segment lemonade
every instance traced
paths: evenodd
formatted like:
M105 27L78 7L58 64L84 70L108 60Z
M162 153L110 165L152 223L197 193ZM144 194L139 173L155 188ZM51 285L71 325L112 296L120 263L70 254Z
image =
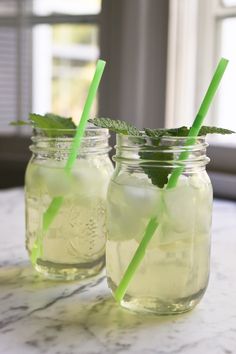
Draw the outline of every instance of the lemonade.
M204 137L198 137L194 145L188 147L189 151L187 158L179 164L178 159L181 153L186 150L184 137L166 136L159 138L144 136L136 138L117 134L116 154L114 158L116 162L116 167L108 187L107 204L107 228L106 263L108 284L116 300L120 289L125 285L125 291L119 299L122 306L140 312L153 312L157 314L167 314L180 313L192 309L200 300L204 293L208 283L209 271L212 204L212 186L205 167L209 160L206 154L207 144ZM150 220L155 220L155 227L148 242L143 241L150 224ZM169 181L174 171L180 171L175 187L169 187ZM137 250L145 246L145 250L137 256L142 258L140 263L133 263ZM135 264L135 273L130 273L130 264ZM129 281L124 280L129 273Z
M114 293L143 236L145 228L151 217L156 216L158 220L159 225L147 249L143 260L130 283L122 303L126 307L137 310L143 309L157 312L161 314L172 312L182 312L188 309L198 302L205 290L208 282L212 194L211 184L205 172L201 172L198 176L192 175L180 177L176 188L167 190L159 188L153 185L146 175L138 173L129 173L123 172L110 183L108 198L108 238L106 252L106 260L108 283Z
M127 122L105 118L96 118L92 121L96 126L108 128L117 134L116 154L114 158L116 162L116 167L109 186L108 197L108 230L106 259L108 284L116 301L125 307L140 312L152 312L159 315L179 313L193 309L203 295L207 286L209 273L211 220L212 204L212 191L211 184L206 172L205 167L209 160L206 155L206 149L208 145L205 140L206 134L233 134L231 130L203 125L204 120L228 64L228 59L221 58L191 127L183 126L179 128L165 129L155 129L145 128L141 130Z
M106 142L101 146L94 146L94 139L87 137L88 142L81 152L81 156L77 159L70 173L66 172L64 167L67 159L67 152L69 144L60 138L55 150L52 139L46 142L46 148L43 152L42 147L46 140L39 137L32 148L34 155L27 168L25 185L26 211L26 246L30 256L35 243L41 244L41 254L37 259L35 265L36 270L51 278L67 280L86 277L98 273L104 266L105 239L106 229L105 223L107 186L113 169L111 162L107 154L107 136L103 138ZM63 202L58 212L47 230L43 231L43 217L53 199L57 197L63 197Z

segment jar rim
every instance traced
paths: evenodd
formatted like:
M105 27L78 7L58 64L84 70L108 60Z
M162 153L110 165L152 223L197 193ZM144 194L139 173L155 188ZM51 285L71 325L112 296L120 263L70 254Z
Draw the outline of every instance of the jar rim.
M127 135L120 133L116 133L116 137L124 137L129 139L136 138L152 139L155 140L165 138L163 139L172 140L177 140L186 139L190 137L188 136L180 136L166 135L162 135L159 137L155 136L157 137L146 135L144 131L140 131L141 135L140 136L132 135ZM198 135L196 136L191 136L191 138L196 138L204 140L206 139L206 135Z
M39 136L45 138L51 139L55 138L56 139L60 138L62 139L69 138L73 139L74 136L77 129L77 128L71 129L73 128L43 128L35 127L33 124L32 127L34 135ZM105 136L109 137L109 130L106 128L97 127L89 123L88 123L85 130L83 137L83 140L90 139L98 139L100 135L101 136ZM58 132L58 135L56 135L46 134L47 131L49 133Z
M33 136L31 137L32 143L29 148L34 153L39 153L42 155L56 154L60 152L62 154L67 154L71 150L75 135L76 129L60 129L34 128L33 132ZM87 153L93 154L100 153L107 153L110 149L108 140L110 136L109 134L109 130L105 128L98 128L89 124L88 124L83 135L81 140L80 151ZM48 134L44 134L47 130Z
M191 137L185 136L168 136L168 135L159 137L141 136L136 136L117 134L116 154L112 157L114 161L127 164L137 164L141 163L142 165L147 164L147 166L161 165L163 166L166 162L166 165L178 166L183 164L186 165L199 165L204 166L209 162L209 158L206 155L206 149L208 145L204 136ZM178 159L181 155L181 160Z
M165 135L158 137L153 137L145 135L136 136L132 135L126 135L117 133L116 136L116 141L117 143L116 148L124 148L133 149L142 148L159 149L164 147L168 148L168 147L180 149L184 149L186 148L195 150L207 147L209 145L206 140L206 135L202 136L173 136Z

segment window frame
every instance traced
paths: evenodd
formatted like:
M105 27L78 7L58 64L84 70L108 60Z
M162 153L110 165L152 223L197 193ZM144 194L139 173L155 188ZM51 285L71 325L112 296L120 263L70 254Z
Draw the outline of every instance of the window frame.
M164 127L165 121L166 72L169 5L168 1L164 0L150 0L146 1L140 0L102 0L101 27L101 57L108 61L101 85L100 108L98 113L102 116L109 116L115 119L120 119L128 121L136 125L141 128L146 127L154 128L159 127Z
M20 43L21 43L22 29L29 27L33 28L33 26L41 24L94 24L100 27L101 13L95 14L72 15L68 14L50 15L44 16L27 13L26 16L24 9L25 1L17 1L17 12L13 15L0 15L0 27L9 27L17 29L17 74L16 79L17 93L16 110L18 118L23 118L23 113L21 90L22 67L21 65L22 51ZM0 186L0 188L5 188L17 185L24 185L24 171L31 155L29 149L30 142L29 133L25 132L24 128L18 127L12 127L11 131L2 133L0 131L0 163L3 171ZM30 100L31 104L30 110L32 110L32 96ZM32 68L30 68L31 72L31 83L32 81Z
M182 116L194 117L205 91L209 84L210 76L214 71L216 64L218 50L217 43L217 39L219 28L219 21L225 18L236 16L236 7L225 7L220 4L220 0L180 0L169 0L170 7L168 45L167 81L166 100L166 126L171 127L179 125L179 121L186 124L189 122L182 120ZM208 154L211 159L209 169L216 197L236 198L236 144L220 143L212 141L208 150ZM207 119L207 123L213 124L214 109L210 109ZM230 175L232 177L234 189L227 188ZM193 54L184 56L184 52ZM192 85L187 84L191 78ZM185 107L188 102L189 106Z
M25 4L24 0L22 1L17 1L17 12L13 15L0 15L0 27L9 27L17 29L17 72L16 83L17 91L16 98L17 96L16 107L17 117L23 118L23 112L21 90L22 68L22 53L21 44L22 30L27 27L33 28L35 25L46 24L52 25L59 24L89 24L96 25L100 26L101 13L95 14L69 15L71 14L55 14L44 16L25 12ZM4 135L12 135L17 134L21 136L25 136L25 132L24 128L19 127L11 128L11 132L4 132ZM30 98L30 110L32 110L32 95ZM32 68L30 68L31 84L32 85ZM31 88L30 93L32 90L32 86ZM0 136L2 135L0 131Z

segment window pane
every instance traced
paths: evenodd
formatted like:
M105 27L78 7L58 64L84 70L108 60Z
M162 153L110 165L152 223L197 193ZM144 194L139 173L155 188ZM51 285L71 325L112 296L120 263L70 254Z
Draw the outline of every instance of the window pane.
M31 50L30 46L31 40L31 34L28 28L23 29L20 33L17 28L6 27L0 26L0 49L1 47L0 56L0 133L10 132L15 131L13 127L9 126L9 122L18 119L23 119L27 117L31 104L31 69Z
M8 28L2 27L0 31L0 44L1 48L0 57L0 109L1 129L1 133L5 132L10 130L9 123L12 119L17 119L16 114L17 90L16 85L17 69L16 65L17 49L16 45L17 37L17 33L15 29Z
M228 6L236 6L236 0L221 0L223 4L223 5Z
M226 128L236 130L236 106L235 102L236 84L236 53L234 44L236 36L236 18L230 18L222 21L221 29L220 48L220 56L222 56L229 59L229 63L220 87L219 92L217 108L217 124Z
M33 12L38 15L64 14L78 15L87 14L98 14L101 9L101 0L66 0L62 1L56 0L33 0Z
M67 116L71 116L77 119L81 116L83 107L87 94L89 85L95 69L95 63L99 56L98 41L98 26L94 25L70 25L65 24L61 25L39 25L34 27L33 34L33 107L35 112L44 114L46 112L51 111L55 113ZM91 115L95 115L97 108L97 102L95 102Z
M17 12L18 5L17 4L17 0L0 0L0 16L11 15L15 15Z

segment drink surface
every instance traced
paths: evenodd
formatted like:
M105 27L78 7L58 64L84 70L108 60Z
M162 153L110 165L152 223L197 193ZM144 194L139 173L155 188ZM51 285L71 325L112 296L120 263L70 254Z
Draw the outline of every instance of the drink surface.
M91 275L104 265L105 231L105 204L107 187L112 170L112 166L110 161L107 156L92 157L94 158L78 159L73 168L71 174L67 174L64 170L65 161L47 160L42 160L32 161L28 166L26 174L26 185L25 189L26 203L26 246L30 255L34 244L38 236L42 237L42 253L36 264L36 269L50 277L55 278L66 278L70 279ZM42 236L42 231L43 215L49 206L53 198L59 196L63 196L63 203L60 209L49 228Z
M106 250L106 261L108 284L114 293L125 272L144 234L145 229L151 217L157 217L159 225L148 246L143 260L129 284L126 294L123 300L123 306L136 310L149 310L161 314L187 311L199 301L204 292L207 285L209 273L209 260L212 196L212 189L207 173L203 171L195 175L184 175L180 177L177 186L172 189L160 189L152 184L146 175L138 173L121 173L111 181L108 193L108 238Z

